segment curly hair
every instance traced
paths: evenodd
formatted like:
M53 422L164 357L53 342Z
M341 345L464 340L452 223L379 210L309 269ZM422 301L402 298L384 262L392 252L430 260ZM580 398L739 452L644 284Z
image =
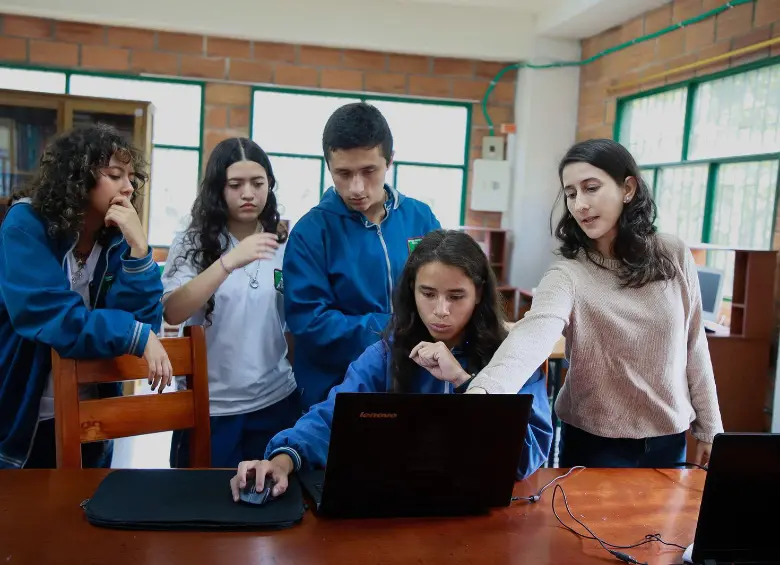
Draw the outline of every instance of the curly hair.
M641 175L640 169L630 152L620 144L610 139L592 139L578 143L571 147L561 161L558 170L560 182L563 188L563 169L571 163L587 163L607 173L619 186L623 186L629 177L636 179L637 188L634 197L624 207L618 221L617 232L612 251L614 257L620 264L616 274L624 287L639 288L651 282L674 279L676 275L674 264L662 250L654 223L657 215L657 208L652 198L651 192ZM601 268L606 268L595 246L595 242L586 235L568 208L562 187L556 200L563 200L563 215L554 231L555 237L561 242L559 253L567 259L574 259L583 251L589 260Z
M393 385L395 392L410 392L412 376L416 373L417 364L408 357L411 351L420 341L433 341L431 336L419 315L415 299L415 281L419 269L428 263L437 262L458 268L471 279L481 296L465 328L464 348L467 359L467 370L471 373L478 372L487 365L507 335L502 298L497 290L498 284L484 252L472 237L462 231L439 229L425 235L408 258L394 297L394 313L391 322L386 331L385 340L390 350L392 363Z
M141 151L135 147L112 126L98 122L98 124L75 128L56 137L46 145L40 158L39 167L31 181L14 194L13 200L25 197L30 198L33 209L43 218L47 225L47 234L54 239L75 240L84 228L85 216L89 206L89 193L96 186L101 174L100 169L108 166L112 157L124 164L130 164L134 173L133 190L130 200L134 204L147 178L146 173L147 163ZM95 235L95 240L103 244L120 231L117 227L101 227Z
M188 250L185 255L174 259L173 273L183 261L191 261L199 274L216 262L228 249L230 240L226 237L229 214L224 192L227 181L227 169L236 162L245 161L255 162L265 169L268 179L268 194L266 203L258 219L266 233L276 233L279 243L286 241L288 234L286 224L281 222L274 190L276 181L269 158L262 148L249 138L231 138L222 141L215 147L209 158L201 185L192 207L190 223L184 235L185 246ZM215 302L213 294L207 302L205 311L207 324L211 323Z

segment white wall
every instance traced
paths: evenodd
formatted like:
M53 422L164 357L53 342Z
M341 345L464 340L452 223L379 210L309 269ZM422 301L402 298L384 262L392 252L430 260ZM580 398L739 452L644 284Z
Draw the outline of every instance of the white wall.
M575 141L579 90L579 69L575 67L549 70L520 69L515 106L515 119L517 131L514 147L513 181L510 210L504 219L504 227L512 230L514 240L512 254L510 284L529 290L536 286L544 273L554 259L555 241L550 232L550 214L560 186L557 174L557 166L560 159ZM535 48L539 54L534 61L547 62L554 60L578 60L580 55L579 42L536 39Z

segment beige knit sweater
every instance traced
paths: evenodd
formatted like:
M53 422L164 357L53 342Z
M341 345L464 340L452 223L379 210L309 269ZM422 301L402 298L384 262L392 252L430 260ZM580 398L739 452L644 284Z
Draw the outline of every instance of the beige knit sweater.
M691 254L680 239L668 235L659 235L659 240L678 270L678 276L670 281L654 282L637 289L621 287L614 271L618 261L603 260L606 270L592 263L582 254L575 260L561 259L545 274L536 291L531 310L514 327L489 364L469 385L482 388L489 393L516 393L539 365L548 357L562 332L566 339L566 356L571 365L555 406L557 414L564 422L600 436L615 438L643 438L682 432L690 428L697 439L712 443L714 435L723 430L707 341L702 323L701 302L696 267Z

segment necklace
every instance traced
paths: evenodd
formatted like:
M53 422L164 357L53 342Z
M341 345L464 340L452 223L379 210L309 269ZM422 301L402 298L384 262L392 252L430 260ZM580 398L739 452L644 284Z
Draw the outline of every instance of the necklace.
M260 265L260 261L256 260L255 262L257 265L255 269L254 276L249 274L249 271L247 271L246 266L243 269L246 275L249 277L250 281L249 285L252 289L256 289L259 287L259 283L257 277Z
M249 285L253 290L259 288L258 275L260 264L260 259L253 262L256 263L255 271L253 276L247 269L248 265L243 267L244 272L250 280ZM256 233L261 233L265 231L261 223L258 222ZM231 238L230 243L232 247L236 247Z
M76 263L77 269L72 275L71 278L71 284L73 285L82 278L85 266L90 254L89 252L85 254L78 252L75 248L71 251Z

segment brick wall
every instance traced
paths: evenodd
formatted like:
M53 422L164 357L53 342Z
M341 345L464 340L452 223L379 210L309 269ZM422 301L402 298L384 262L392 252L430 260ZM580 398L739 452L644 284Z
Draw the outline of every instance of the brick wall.
M230 136L249 135L250 82L298 87L471 100L480 100L494 75L503 67L501 63L284 44L96 25L5 15L0 15L0 61L50 67L82 69L130 74L150 73L206 80L206 114L203 143L206 154L221 140ZM516 73L506 73L492 93L489 109L494 124L514 121L514 97ZM478 102L473 104L471 160L480 156L482 136L488 133ZM500 226L500 213L471 212L466 212L469 225Z
M609 94L607 88L712 57L743 47L780 36L780 0L758 0L753 3L738 6L712 18L608 55L584 67L581 73L577 135L578 139L612 136L616 110L616 98L663 85L676 83L697 76L702 76L759 59L780 54L778 45L740 57L734 58L691 72L674 75L665 80L648 83L639 88L622 90L615 94ZM592 38L585 39L582 44L583 58L588 58L606 49L643 35L655 32L672 24L698 15L706 11L723 5L726 0L676 0Z

